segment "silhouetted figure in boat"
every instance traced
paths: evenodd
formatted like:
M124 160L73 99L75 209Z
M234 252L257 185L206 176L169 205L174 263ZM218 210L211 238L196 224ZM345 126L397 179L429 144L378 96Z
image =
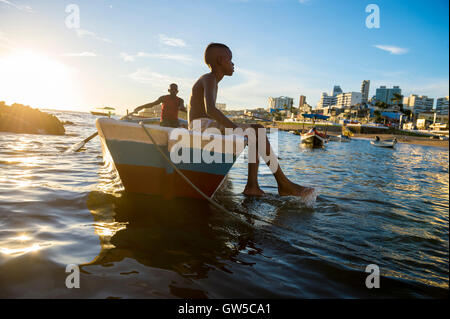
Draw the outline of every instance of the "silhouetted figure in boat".
M212 71L203 75L197 80L192 89L192 93L188 110L189 127L192 129L194 120L200 120L202 130L211 127L217 128L223 133L227 127L234 129L238 127L245 129L250 127L255 129L256 136L262 132L265 136L265 130L257 130L264 127L259 124L238 124L234 123L223 114L220 110L216 108L216 101L218 89L218 84L225 75L230 76L234 73L234 65L232 61L232 52L226 45L218 43L212 43L207 46L204 55L205 62ZM289 195L300 196L306 199L315 198L315 192L313 188L304 187L291 182L285 175L279 165L277 157L271 149L270 144L266 136L266 149L257 149L256 163L249 162L248 167L248 177L247 184L243 193L247 195L260 196L265 195L264 191L260 189L258 182L258 177L259 155L264 155L266 163L269 167L276 168L272 171L277 182L278 186L278 193L281 195ZM255 145L248 145L250 146L255 147Z
M179 111L188 112L184 106L184 102L182 98L177 97L178 92L178 88L177 84L173 83L169 86L168 92L171 94L159 97L156 101L137 107L133 112L137 112L145 108L149 108L162 103L160 125L166 127L179 127L178 114Z

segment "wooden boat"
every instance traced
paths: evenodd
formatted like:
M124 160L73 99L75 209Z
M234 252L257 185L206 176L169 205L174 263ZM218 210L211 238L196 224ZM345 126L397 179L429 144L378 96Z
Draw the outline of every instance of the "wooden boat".
M154 195L160 195L166 198L180 197L195 198L202 198L197 191L178 174L153 143L142 126L135 122L128 122L105 118L98 118L96 124L101 141L103 154L105 161L111 163L116 170L126 191L136 193L142 193ZM175 144L179 150L188 152L190 161L186 162L174 163L177 168L196 186L209 197L213 196L216 191L220 186L239 155L245 147L245 138L241 136L207 134L221 141L223 151L213 152L221 160L207 163L204 156L197 156L198 161L193 160L205 147L210 141L201 139L201 132L185 131L187 138L171 133L175 129L151 124L145 124L146 129L166 156L170 157L170 151Z
M394 148L395 144L397 144L397 139L395 138L392 140L380 140L377 136L377 139L370 141L371 145L373 145L377 147L388 148Z
M93 115L100 116L104 116L111 117L111 115L114 115L114 112L111 112L115 110L116 109L110 107L106 107L102 108L99 108L89 112Z
M318 132L315 128L311 128L307 133L303 134L301 134L301 143L312 147L323 147L324 143L328 140L325 134Z
M340 141L340 138L338 136L332 135L327 135L327 140L330 141L336 142Z
M97 116L108 116L109 114L107 113L95 111L90 111L91 114Z
M351 138L345 135L336 135L338 136L331 135L327 135L327 139L328 141L341 142L350 142L351 140Z
M350 142L351 140L351 138L349 136L341 134L342 135L339 135L337 136L340 142Z

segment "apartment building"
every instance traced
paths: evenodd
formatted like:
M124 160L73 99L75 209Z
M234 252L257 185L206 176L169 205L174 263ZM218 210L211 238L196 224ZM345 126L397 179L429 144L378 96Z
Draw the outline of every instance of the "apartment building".
M433 98L429 98L426 96L420 96L413 94L412 94L408 97L404 97L403 101L403 105L404 109L410 110L413 114L418 114L424 112L431 111L433 108L434 100Z
M444 97L438 98L437 97L436 104L436 112L441 115L448 115L449 107L449 96Z
M396 93L401 94L401 88L398 86L394 86L391 88L386 88L386 86L380 86L380 87L376 89L375 101L376 100L377 101L386 103L387 105L391 105L393 104L392 100L394 99L394 94Z
M357 104L361 104L362 100L362 93L360 92L348 92L346 93L342 93L337 96L337 101L336 106L339 108L345 108L353 106Z
M281 96L279 97L269 97L268 102L268 108L271 109L290 109L293 105L293 98L285 96Z

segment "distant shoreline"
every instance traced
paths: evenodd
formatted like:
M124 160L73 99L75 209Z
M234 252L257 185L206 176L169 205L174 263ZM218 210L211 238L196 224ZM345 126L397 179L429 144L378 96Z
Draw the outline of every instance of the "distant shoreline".
M399 143L412 144L416 145L429 146L444 148L449 148L449 141L438 140L436 139L431 139L428 137L409 136L392 134L354 134L353 138L364 139L374 139L378 135L382 139L392 139L395 137Z
M390 139L397 138L399 143L413 144L417 145L438 147L443 148L449 148L449 141L447 141L436 139L430 139L430 136L421 136L418 134L407 132L402 133L402 131L398 130L383 129L375 127L371 128L364 128L367 132L363 133L359 132L355 132L353 128L349 126L349 130L353 131L353 138L368 139L373 139L378 136L382 139ZM294 130L298 130L303 128L307 130L313 126L309 124L303 125L299 123L291 124L293 123L277 123L278 125L273 126L273 124L261 123L268 127L274 127L284 131ZM339 125L321 125L319 123L315 125L320 130L326 131L327 135L340 135L343 127Z

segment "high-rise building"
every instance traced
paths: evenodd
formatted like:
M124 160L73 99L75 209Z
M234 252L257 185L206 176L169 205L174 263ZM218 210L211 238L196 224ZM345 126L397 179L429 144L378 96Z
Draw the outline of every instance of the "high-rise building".
M347 93L342 93L337 96L337 101L336 106L340 108L344 108L353 106L357 104L360 104L362 100L362 93L358 92L349 92Z
M321 95L320 101L317 104L317 108L321 109L322 108L336 105L337 101L337 97L328 95L325 91Z
M299 108L301 108L306 102L306 96L302 95L300 95L299 100Z
M269 97L268 102L268 108L271 109L290 109L293 105L293 98L284 96L279 96L281 97Z
M361 92L362 96L361 103L367 103L368 101L369 94L370 80L363 80L361 86Z
M444 97L438 98L437 97L436 104L436 112L441 115L448 115L449 107L449 96Z
M404 97L403 102L403 107L406 109L410 110L412 113L417 114L424 112L431 111L433 107L434 102L434 98L429 98L426 96L420 96L413 94L412 94L408 97Z
M392 99L394 99L394 94L396 93L401 94L401 88L398 86L394 86L391 88L386 88L386 86L380 86L380 87L376 89L375 101L379 102L383 102L387 104L387 105L391 105L393 104Z
M337 96L339 94L343 93L343 92L340 86L338 85L336 85L333 87L332 96Z

